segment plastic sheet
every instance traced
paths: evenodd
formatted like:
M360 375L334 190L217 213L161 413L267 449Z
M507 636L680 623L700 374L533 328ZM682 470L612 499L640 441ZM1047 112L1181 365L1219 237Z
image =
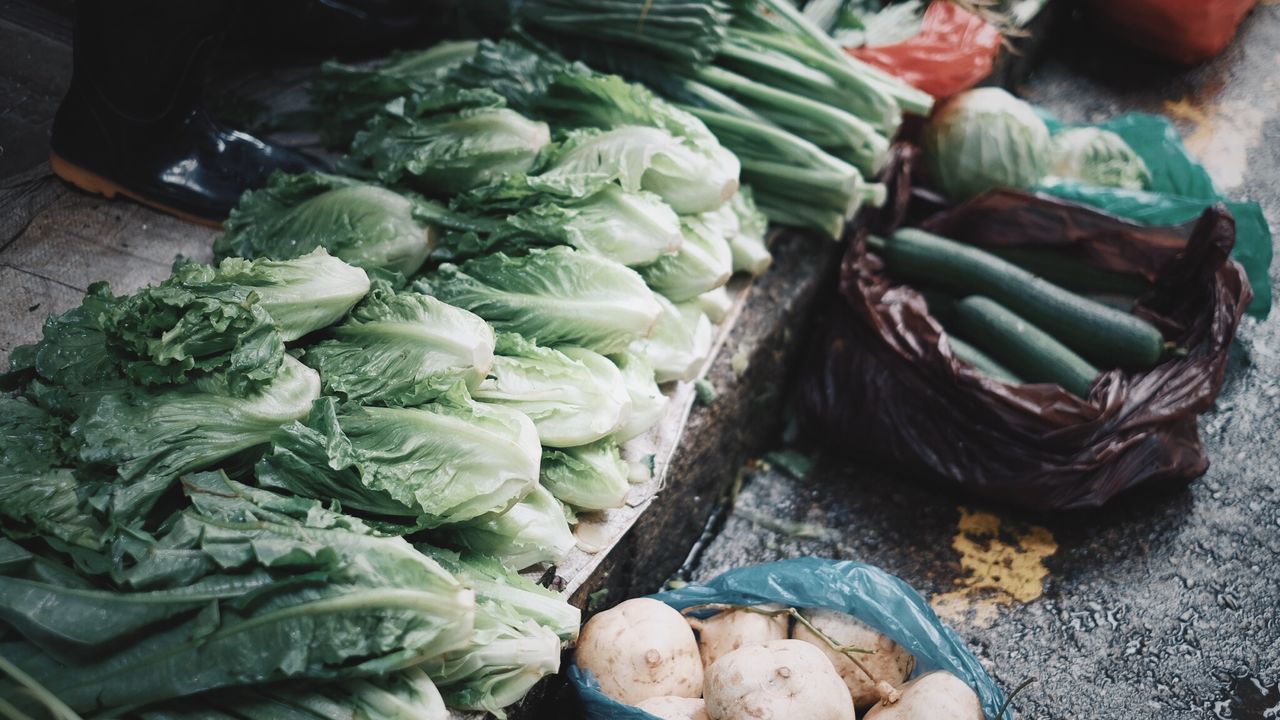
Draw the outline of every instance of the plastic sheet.
M1152 185L1145 192L1085 185L1073 182L1057 182L1040 188L1044 193L1093 206L1112 214L1147 225L1182 225L1194 223L1207 206L1220 201L1225 203L1236 221L1236 241L1232 255L1245 269L1255 293L1249 309L1251 316L1266 317L1270 310L1272 299L1269 271L1274 255L1271 231L1259 203L1225 201L1205 169L1188 152L1172 123L1163 116L1131 112L1095 126L1117 133L1142 157L1152 175ZM1053 118L1045 118L1055 133L1064 127Z
M1006 697L958 636L939 619L923 598L902 580L875 567L861 563L806 557L729 570L704 585L692 585L650 596L678 609L711 603L743 605L778 603L799 609L820 607L844 611L897 642L917 658L915 675L934 670L946 670L961 678L977 692L988 718L995 718ZM618 702L603 694L591 675L571 663L566 673L578 694L589 720L657 720L653 715Z
M1049 384L1006 385L956 359L921 295L910 287L894 284L860 237L854 239L842 263L839 296L812 352L801 389L809 431L833 449L878 458L900 471L929 474L988 498L1033 508L1056 509L1098 507L1123 490L1145 483L1186 481L1201 475L1209 464L1197 430L1197 416L1211 406L1221 387L1231 344L1240 318L1252 296L1243 268L1228 257L1235 239L1234 222L1224 206L1209 207L1192 227L1146 227L1051 197L999 189L951 209L930 214L920 225L937 234L973 244L1059 248L1101 268L1143 275L1154 284L1134 309L1187 352L1145 372L1107 371L1096 381L1087 401ZM901 162L888 178L893 204L872 222L877 232L888 232L908 215L910 201L903 193L908 163Z
M1091 0L1092 9L1118 30L1122 36L1136 45L1168 59L1187 64L1199 63L1216 56L1231 42L1241 21L1256 4L1258 0Z
M920 33L911 39L893 45L854 48L847 51L854 57L883 69L940 100L975 86L990 74L1001 43L999 30L978 16L951 2L939 0L931 3L925 12Z

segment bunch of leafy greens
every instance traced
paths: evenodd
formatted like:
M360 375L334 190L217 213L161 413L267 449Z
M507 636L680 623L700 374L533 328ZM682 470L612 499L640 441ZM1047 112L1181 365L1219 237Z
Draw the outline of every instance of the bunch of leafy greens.
M624 385L631 399L631 410L623 426L613 436L619 442L624 442L640 435L656 425L667 413L668 399L661 391L656 381L654 368L642 354L630 352L622 352L609 356L621 372Z
M542 149L551 140L547 124L529 119L503 105L502 98L489 91L461 91L445 88L431 95L417 95L392 101L355 136L348 161L350 169L376 178L387 185L403 184L429 195L446 197L499 180L509 175L521 175L532 170Z
M537 484L541 448L533 422L515 409L474 402L459 385L430 403L413 408L362 407L352 404L340 406L331 398L321 398L306 420L283 427L272 447L256 467L258 481L265 486L319 499L336 499L347 509L410 521L422 527L461 522L509 508Z
M438 270L414 285L450 304L467 309L488 321L500 332L515 332L538 344L551 347L566 345L586 348L605 354L623 350L632 342L648 335L662 311L654 294L633 270L607 259L582 253L563 246L542 250L537 248L518 258L497 253L467 261L461 265L443 264Z
M474 595L439 565L400 539L374 534L359 521L324 509L317 503L261 491L230 481L220 472L186 477L182 487L191 507L175 514L155 536L135 530L117 535L103 562L112 565L110 576L93 585L53 561L32 555L4 540L6 562L0 565L0 616L24 635L25 642L5 644L1 653L74 710L84 712L132 707L218 688L294 679L337 679L396 671L470 643L475 617ZM24 694L4 694L23 704Z
M622 458L617 442L612 439L604 439L588 445L558 449L544 449L540 471L540 483L558 500L577 509L590 511L621 507L630 489L628 466Z
M662 312L650 335L646 338L635 341L631 347L632 352L645 358L653 369L655 379L660 383L675 381L693 381L710 356L713 335L710 321L694 301L676 305L659 294L658 299Z
M494 333L487 323L468 311L445 304L432 296L410 291L396 291L380 280L345 321L328 329L328 338L306 348L303 361L318 370L326 393L363 404L414 406L433 400L460 382L474 390L490 371L494 361Z
M731 229L723 221L723 214L718 211L699 217L687 216L682 219L682 233L684 241L677 253L663 257L651 264L637 270L653 290L674 301L685 301L724 285L732 274L732 251L726 235Z
M623 425L630 412L631 401L618 368L605 357L592 351L573 347L550 348L538 346L518 335L508 333L498 337L496 349L497 353L487 378L473 390L472 396L480 402L502 405L518 410L534 422L542 446L568 447L588 444L610 435Z
M445 653L426 661L421 667L438 685L450 705L458 708L486 711L504 719L503 708L520 700L536 682L559 669L560 641L575 639L580 621L580 612L550 592L510 571L490 558L476 553L455 554L425 546L418 546L476 592L475 635L467 648Z
M246 192L224 225L226 232L213 243L216 257L289 259L323 248L346 263L370 271L379 270L408 276L418 271L436 245L436 228L428 223L429 215L422 199L408 197L379 186L341 176L313 173L290 175L277 172L265 188Z
M449 526L433 536L442 544L496 558L512 570L519 570L541 563L557 563L577 544L565 509L551 493L540 485L535 484L521 500L507 509L486 514L463 523Z

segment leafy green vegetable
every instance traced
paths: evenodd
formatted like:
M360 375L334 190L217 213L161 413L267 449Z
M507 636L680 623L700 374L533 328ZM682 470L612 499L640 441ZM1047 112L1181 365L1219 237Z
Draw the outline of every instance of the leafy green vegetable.
M454 261L496 251L516 255L538 246L568 245L582 252L601 256L629 266L646 264L678 249L682 241L678 215L657 196L646 192L628 192L611 183L582 198L567 198L534 190L522 178L518 181L489 186L454 198L453 205L455 209L443 223L458 230L445 236L438 256Z
M962 201L996 187L1026 189L1035 185L1048 172L1051 152L1049 132L1044 122L1027 103L998 88L980 88L952 96L934 115L926 126L923 137L926 161L934 184L952 200Z
M713 334L710 321L694 302L675 304L658 294L657 299L662 307L662 313L650 336L633 344L632 351L644 357L653 366L655 379L660 383L675 381L693 381L710 355Z
M719 1L691 2L684 0L626 0L604 4L579 0L530 0L520 5L518 18L523 25L537 31L587 39L603 47L621 46L684 62L699 63L711 60L716 54L723 39L728 18L728 4Z
M305 423L297 422L285 428L256 469L259 482L265 486L283 489L303 496L338 500L342 507L397 518L409 518L426 527L469 520L485 514L506 510L537 483L541 447L532 421L516 410L472 401L462 387L456 387L432 403L415 408L393 408L345 406L339 409L330 397L318 402Z
M457 40L442 42L424 50L394 54L387 62L372 68L351 66L332 61L324 63L310 87L312 103L322 131L329 140L344 144L373 115L390 100L432 90L445 75L472 55L478 46L475 41Z
M668 399L661 391L656 381L653 367L643 355L632 352L623 352L609 356L621 372L624 384L631 399L631 410L624 424L613 436L617 442L624 442L642 434L654 426L665 416L668 403Z
M646 190L657 194L678 213L697 213L716 209L726 201L738 187L739 164L737 158L721 147L708 154L690 147L665 130L640 126L626 126L608 130L589 129L573 131L550 153L546 169L528 181L532 187L575 197L587 196L606 183L617 182L628 191Z
M90 286L80 306L59 315L51 315L44 321L42 339L36 343L15 348L11 355L9 381L18 385L25 384L24 376L33 375L55 386L82 391L101 389L122 379L120 359L109 351L101 319L112 311L119 300L111 293L107 284L99 282ZM6 377L0 376L0 384L4 383Z
M768 219L757 207L749 187L742 187L730 202L726 212L732 216L725 219L727 224L733 231L729 240L732 256L732 265L735 272L746 272L754 276L760 276L772 264L772 257L766 243L766 238Z
M448 572L398 538L375 535L357 522L307 501L283 497L230 482L219 472L186 477L183 488L193 507L174 516L154 538L136 531L120 535L118 590L72 587L26 578L24 566L11 567L0 580L0 605L9 621L44 652L28 647L8 657L71 707L82 712L155 702L216 688L298 678L334 679L394 671L469 642L474 620L474 598Z
M157 499L182 474L211 467L237 453L269 443L286 424L305 416L321 390L317 374L286 354L275 380L256 393L240 397L215 375L176 388L159 390L128 386L101 394L71 428L72 437L80 444L79 457L84 462L114 469L114 479L95 483L89 502L121 523L142 517Z
M329 330L330 338L307 348L303 361L318 370L326 393L364 404L416 406L440 396L461 380L470 389L476 388L493 366L494 334L489 325L476 315L446 304L435 297L414 292L396 292L386 283L376 283L367 298L354 309L347 320Z
M487 514L457 525L452 525L442 529L438 539L451 546L494 557L513 570L520 570L542 562L553 563L560 561L576 544L563 507L551 493L540 485L535 484L521 500L506 510Z
M360 268L412 275L421 267L436 243L436 229L428 224L422 202L375 185L339 176L314 173L291 175L276 173L265 188L246 192L225 223L226 232L214 242L216 257L237 256L248 259L263 257L279 260L295 258L321 247L345 262Z
M1151 186L1151 174L1142 158L1116 133L1096 127L1080 127L1063 130L1052 137L1052 157L1050 173L1056 179L1077 181L1085 184L1141 191Z
M725 233L734 231L727 227L722 215L717 212L698 217L683 217L681 227L684 240L678 253L662 257L652 264L637 269L647 284L655 291L674 301L687 300L726 284L732 272L732 252ZM733 217L731 210L727 216Z
M474 312L502 332L515 332L541 345L552 347L564 345L583 347L603 353L615 352L649 333L662 310L641 277L631 270L615 262L562 247L533 251L518 258L499 253L467 261L460 266L446 264L416 286L448 303Z
M616 440L606 439L588 445L561 449L543 449L540 483L560 501L575 508L586 510L600 510L622 506L630 489L629 468L622 458Z
M523 413L533 421L542 445L554 447L567 447L587 444L608 436L620 427L629 413L631 402L618 369L605 357L589 350L567 347L556 349L541 347L515 334L502 334L497 341L497 353L487 378L474 389L472 396L480 402L505 405Z
M75 546L98 548L104 530L98 521L79 507L78 484L71 469L75 462L74 448L68 440L65 422L24 398L0 396L0 517L7 518L6 531L12 538L28 534L41 534Z
M178 267L162 287L188 287L197 292L216 291L229 286L253 295L270 316L285 341L291 341L332 324L342 318L369 290L370 282L365 272L334 257L323 249L317 249L304 255L286 260L261 259L252 261L236 258L225 258L216 268L199 264L187 264Z
M581 618L578 610L554 594L505 569L491 559L472 553L459 556L432 548L421 547L425 553L436 559L475 591L477 600L476 631L472 643L466 648L452 651L427 661L421 666L438 684L450 704L458 708L488 711L505 718L502 708L519 701L538 680L558 670L561 641L575 638Z
M387 184L404 183L430 195L448 196L499 180L508 175L523 175L533 168L540 151L551 140L546 123L532 121L505 107L475 107L439 112L436 105L423 103L420 95L411 101L400 99L392 102L356 136L351 149L351 160ZM490 105L500 104L502 99L494 95Z
M693 301L708 317L712 323L720 323L727 316L733 305L733 300L730 296L725 286L716 289L700 295Z

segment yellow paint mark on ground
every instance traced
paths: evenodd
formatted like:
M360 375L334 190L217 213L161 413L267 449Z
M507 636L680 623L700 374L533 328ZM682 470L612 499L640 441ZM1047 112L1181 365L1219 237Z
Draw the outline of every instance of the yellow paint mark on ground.
M958 589L933 597L931 604L941 617L953 621L964 621L987 628L995 621L999 605L1031 602L1043 594L1045 580L1050 573L1043 562L1057 551L1058 545L1050 532L1045 528L1033 525L1003 526L995 514L959 507L960 516L952 545L959 554L964 575L954 581Z

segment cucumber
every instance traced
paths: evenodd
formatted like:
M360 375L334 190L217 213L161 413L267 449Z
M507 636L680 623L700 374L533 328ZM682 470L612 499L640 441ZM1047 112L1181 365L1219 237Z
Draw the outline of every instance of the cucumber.
M985 295L1016 312L1082 355L1103 366L1145 370L1158 362L1164 349L1164 340L1157 329L1139 318L1076 295L987 252L915 229L899 229L883 245L883 257L890 271L904 279L934 284L960 295Z
M1035 325L989 298L975 295L968 297L956 304L956 329L1017 375L1029 382L1054 382L1078 397L1087 398L1091 387L1100 373L1097 369L1070 349Z
M1023 380L985 353L953 334L948 334L947 338L953 354L956 358L971 365L985 375L1009 384L1022 384Z
M1062 288L1083 295L1102 294L1111 295L1141 296L1152 286L1141 275L1112 271L1092 266L1077 255L1054 248L1006 247L984 247L982 249Z

